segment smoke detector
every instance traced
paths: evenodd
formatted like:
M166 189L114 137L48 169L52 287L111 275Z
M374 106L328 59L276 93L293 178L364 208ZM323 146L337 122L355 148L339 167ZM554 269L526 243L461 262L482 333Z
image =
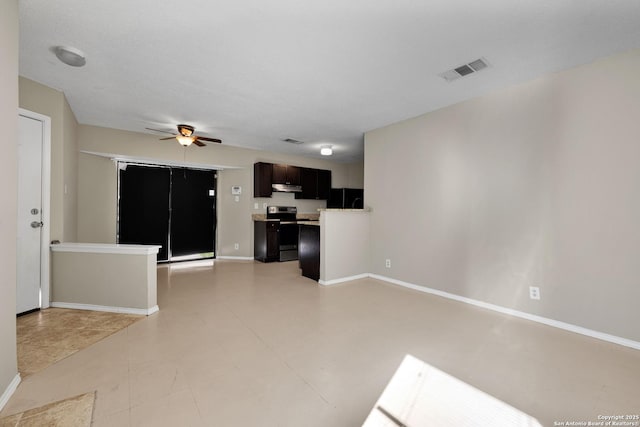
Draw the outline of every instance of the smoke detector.
M490 66L485 58L480 58L465 64L464 64L450 70L441 73L438 75L447 81L447 82L451 82L460 78L482 70L487 68Z

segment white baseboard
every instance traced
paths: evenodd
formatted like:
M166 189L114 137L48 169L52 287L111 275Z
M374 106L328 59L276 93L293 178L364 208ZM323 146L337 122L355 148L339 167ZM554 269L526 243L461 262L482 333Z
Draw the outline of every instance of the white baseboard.
M509 315L540 323L579 334L639 350L640 350L640 342L617 336L589 329L575 325L508 308L477 300L422 286L375 274L368 274L369 277L405 287L415 290L435 295L476 306Z
M16 390L18 386L21 381L20 373L17 373L11 382L7 387L0 397L0 411L2 410Z
M234 256L217 256L216 259L223 260L247 260L253 261L254 259L254 257Z
M370 274L366 273L361 274L342 278L334 279L326 281L322 280L319 280L318 283L325 286L328 286L345 282L364 278L370 277Z
M148 316L159 311L159 307L156 305L153 307L147 309L143 309L122 307L115 307L98 305L84 304L73 303L57 302L51 302L51 307L64 308L71 309L86 310L108 312L126 314L144 315Z

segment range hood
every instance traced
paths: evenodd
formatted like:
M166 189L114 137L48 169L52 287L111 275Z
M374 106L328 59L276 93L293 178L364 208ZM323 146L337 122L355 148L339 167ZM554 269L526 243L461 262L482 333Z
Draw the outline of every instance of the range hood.
M279 184L272 184L272 190L275 192L284 192L293 193L302 192L302 187L301 185Z

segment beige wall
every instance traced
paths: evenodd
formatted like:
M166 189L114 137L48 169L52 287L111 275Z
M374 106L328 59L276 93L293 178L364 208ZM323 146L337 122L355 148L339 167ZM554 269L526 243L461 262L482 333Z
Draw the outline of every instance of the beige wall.
M328 210L322 212L320 218L321 236L320 249L321 253L320 274L320 281L324 284L331 284L331 282L369 273L370 245L370 213L365 211L336 211Z
M2 0L2 12L0 16L0 94L0 126L5 136L2 140L2 156L0 156L0 192L2 199L0 206L0 271L0 397L4 394L17 373L16 348L16 325L15 321L16 297L16 241L17 219L17 145L15 139L9 136L18 135L18 0Z
M372 273L507 307L634 340L640 341L638 306L640 299L640 166L640 51L633 51L539 79L368 133L365 137L365 200L372 209ZM541 301L529 300L528 287L540 286ZM386 258L392 259L392 269L383 267Z
M348 165L347 172L347 179L344 188L353 188L360 189L364 188L364 161L359 163L355 163Z
M64 248L53 252L52 260L53 280L52 299L53 305L61 303L99 306L106 308L132 309L145 311L154 308L157 304L157 287L156 254L146 255L138 255L126 254L67 251Z
M363 181L363 166L337 163L325 160L239 148L228 145L212 144L204 148L191 147L185 150L173 141L159 141L157 136L92 126L79 125L78 130L78 150L107 153L168 161L235 167L218 172L218 229L217 238L218 256L253 257L253 228L251 213L264 213L263 203L298 206L300 212L315 212L326 205L324 201L295 200L293 194L276 194L271 198L253 198L253 164L258 161L281 163L332 170L332 187L355 186ZM116 236L117 173L115 164L107 158L81 153L78 159L78 241L89 242L114 243ZM242 195L237 203L231 193L232 185L242 185ZM239 244L239 250L234 249L235 242ZM258 202L258 209L253 208Z
M77 192L76 188L77 176L77 123L74 115L63 93L28 79L20 77L19 82L19 107L51 117L51 189L50 234L51 240L69 241L74 242L77 237L76 215L77 207Z
M63 175L63 241L73 242L77 240L77 187L78 165L77 132L78 125L75 116L68 103L66 97L63 96L63 166L64 170Z

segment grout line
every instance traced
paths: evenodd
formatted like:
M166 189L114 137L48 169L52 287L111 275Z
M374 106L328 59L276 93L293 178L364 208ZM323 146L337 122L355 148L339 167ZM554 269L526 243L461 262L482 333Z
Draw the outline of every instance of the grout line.
M271 351L275 354L282 363L289 369L300 379L313 391L328 405L331 406L330 402L325 398L322 393L313 386L304 376L291 366L277 350L264 339L252 328L235 312L230 308L228 308L231 313L254 335Z

